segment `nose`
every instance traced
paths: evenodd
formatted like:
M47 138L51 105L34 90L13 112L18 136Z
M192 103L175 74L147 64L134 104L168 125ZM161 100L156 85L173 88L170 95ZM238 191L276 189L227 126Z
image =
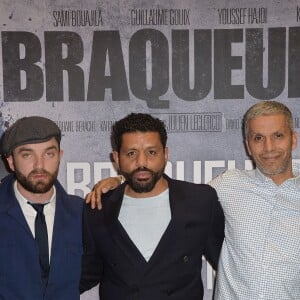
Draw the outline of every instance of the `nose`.
M147 158L145 154L143 153L139 153L137 157L136 163L138 167L146 167L147 163Z
M44 164L44 158L41 156L36 155L35 158L34 163L34 167L38 169L39 169L43 168Z
M274 141L270 138L266 138L264 143L264 147L265 151L269 151L268 152L273 150L274 148Z

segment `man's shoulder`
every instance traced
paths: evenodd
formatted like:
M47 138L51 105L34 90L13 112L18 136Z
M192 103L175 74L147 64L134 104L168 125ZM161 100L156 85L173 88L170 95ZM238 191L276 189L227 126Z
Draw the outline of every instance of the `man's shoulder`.
M233 169L229 169L218 175L214 178L211 180L213 181L218 178L227 179L231 180L235 178L249 177L249 176L253 171L254 170L249 170Z
M229 169L231 170L227 170L219 175L212 179L208 184L215 188L218 191L223 188L230 188L247 184L249 184L256 181L256 177L255 170L247 170L233 169Z
M199 183L195 183L187 181L182 180L172 179L169 178L169 185L170 191L172 191L176 193L176 191L183 191L187 194L193 193L198 193L202 194L205 193L215 195L215 191L213 187L207 184Z
M79 204L81 204L85 201L84 200L82 197L75 195L70 194L66 194L67 196L70 200Z
M2 200L6 199L8 195L12 190L13 183L15 180L15 178L13 174L9 174L1 180L0 187L0 192L1 200ZM0 203L3 203L5 201L0 201Z
M15 177L13 173L11 173L5 176L5 177L1 179L0 184L0 190L3 190L4 187L11 184L15 181Z
M175 185L187 187L199 189L204 189L211 190L212 188L208 184L198 183L194 183L189 181L173 179L170 179L171 183L172 181L174 185Z
M63 184L57 179L56 181L55 179L54 185L56 188L56 189L65 194L69 196L73 196L78 198L83 199L82 197L72 194L68 193L63 186Z
M71 205L73 206L78 205L76 206L82 207L84 202L84 200L83 198L76 195L71 194L67 193L63 187L62 187L61 183L57 180L55 183L55 187L57 192L57 197L59 197L63 199L69 203L73 204Z

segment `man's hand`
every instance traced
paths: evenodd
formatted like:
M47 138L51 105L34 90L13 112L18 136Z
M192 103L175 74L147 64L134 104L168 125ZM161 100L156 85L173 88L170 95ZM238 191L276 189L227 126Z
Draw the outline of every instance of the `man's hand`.
M91 206L93 210L96 206L99 210L102 208L102 204L101 197L102 194L114 189L120 185L123 181L124 180L122 176L119 176L115 177L110 177L102 180L96 183L93 189L86 197L86 204L91 203Z

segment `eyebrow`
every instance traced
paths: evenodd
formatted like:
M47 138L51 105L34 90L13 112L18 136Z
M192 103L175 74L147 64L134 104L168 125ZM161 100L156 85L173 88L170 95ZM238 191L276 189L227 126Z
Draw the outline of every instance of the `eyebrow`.
M17 152L18 153L26 151L32 152L35 150L29 147L24 146L20 148ZM45 149L45 151L48 151L54 149L54 150L58 150L58 147L54 145L52 146L50 146Z
M264 136L266 135L260 132L253 131L249 131L248 135L252 136L259 135ZM279 134L284 134L285 132L285 130L280 129L278 130L277 130L273 132L270 133L270 135L276 134L281 133Z

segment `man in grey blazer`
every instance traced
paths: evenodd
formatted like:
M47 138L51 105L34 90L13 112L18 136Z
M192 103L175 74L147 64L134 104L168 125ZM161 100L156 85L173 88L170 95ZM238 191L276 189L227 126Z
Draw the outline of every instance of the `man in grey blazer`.
M224 233L224 217L214 189L207 185L190 183L171 179L163 173L168 159L167 135L164 123L149 114L131 114L114 124L112 134L113 158L120 172L127 180L116 189L102 196L102 210L94 210L88 205L84 213L84 254L81 283L81 292L87 290L100 283L100 300L119 300L132 298L146 300L155 299L198 300L203 298L203 286L201 277L202 255L206 257L216 269Z

